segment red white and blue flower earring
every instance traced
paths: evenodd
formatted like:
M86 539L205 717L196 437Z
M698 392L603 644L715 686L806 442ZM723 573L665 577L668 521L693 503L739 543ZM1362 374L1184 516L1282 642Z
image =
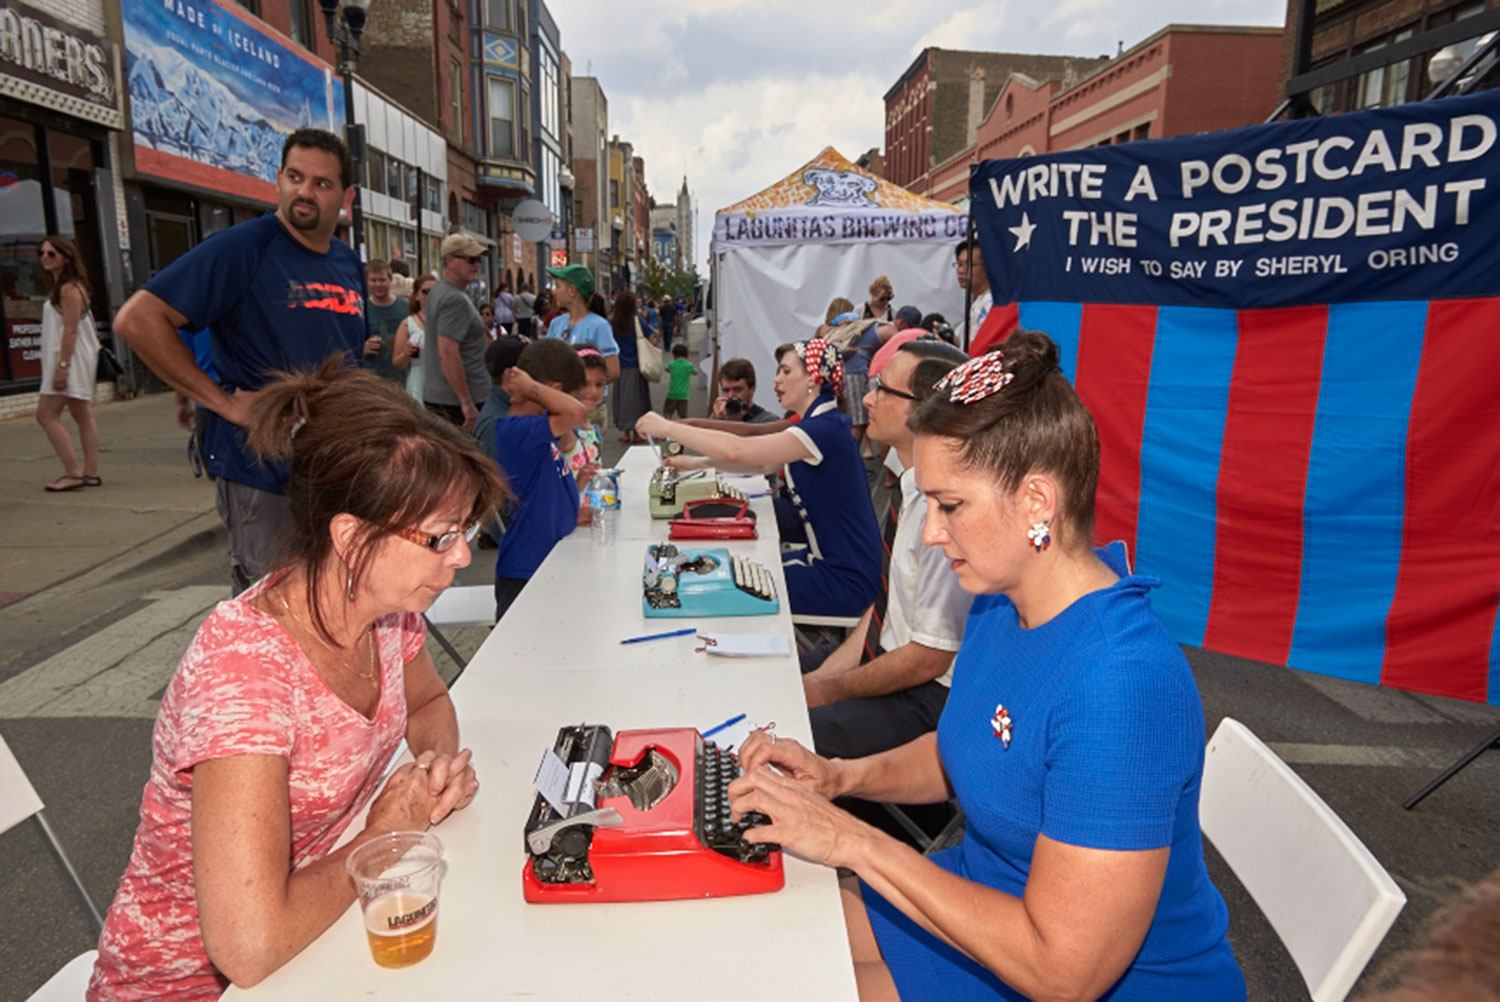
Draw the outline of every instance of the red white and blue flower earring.
M1028 530L1027 535L1036 552L1040 553L1050 546L1050 525L1045 519L1037 522Z
M1008 750L1012 739L1012 719L1003 704L997 704L996 710L990 722L995 735L1002 743L1003 750Z

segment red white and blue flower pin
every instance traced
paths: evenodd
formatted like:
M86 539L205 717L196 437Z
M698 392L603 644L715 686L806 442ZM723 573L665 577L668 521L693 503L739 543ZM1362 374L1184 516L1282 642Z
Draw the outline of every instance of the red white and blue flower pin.
M1011 743L1013 722L1009 712L1003 704L998 704L990 722L996 737L1001 740L1003 749L1007 751Z
M1005 370L1003 364L1003 352L995 350L968 361L952 370L934 385L934 391L948 390L950 403L968 404L985 398L999 391L1014 379L1014 374Z

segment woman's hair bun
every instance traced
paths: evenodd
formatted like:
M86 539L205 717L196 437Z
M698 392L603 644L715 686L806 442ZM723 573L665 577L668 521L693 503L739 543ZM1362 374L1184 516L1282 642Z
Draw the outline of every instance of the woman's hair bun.
M1060 353L1056 344L1044 333L1022 330L1014 333L999 346L1006 360L1005 370L1015 372L1018 379L1028 376L1040 376L1060 368Z

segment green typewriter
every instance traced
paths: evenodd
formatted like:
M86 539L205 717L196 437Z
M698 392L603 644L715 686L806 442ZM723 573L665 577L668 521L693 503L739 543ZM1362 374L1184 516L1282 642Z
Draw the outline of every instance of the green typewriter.
M653 518L668 519L679 517L687 502L708 499L748 500L746 494L725 482L724 478L711 468L691 471L679 471L662 465L653 473L649 486L649 510Z

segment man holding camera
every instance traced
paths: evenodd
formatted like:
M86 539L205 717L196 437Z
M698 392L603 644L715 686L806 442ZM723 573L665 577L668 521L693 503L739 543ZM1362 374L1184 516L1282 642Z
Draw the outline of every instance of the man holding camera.
M763 424L778 421L778 417L754 402L756 374L752 363L743 358L732 358L723 363L720 370L720 394L713 403L710 417L718 420L739 421L750 424Z

